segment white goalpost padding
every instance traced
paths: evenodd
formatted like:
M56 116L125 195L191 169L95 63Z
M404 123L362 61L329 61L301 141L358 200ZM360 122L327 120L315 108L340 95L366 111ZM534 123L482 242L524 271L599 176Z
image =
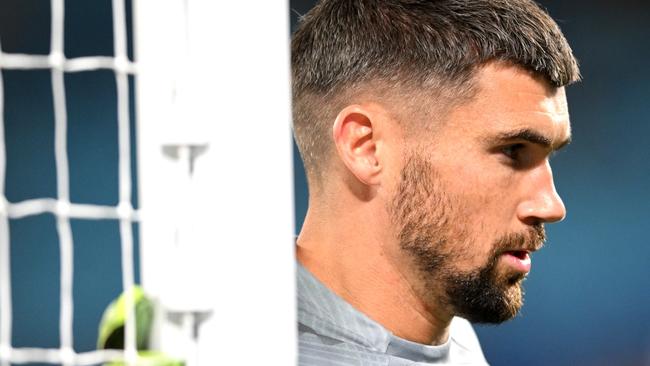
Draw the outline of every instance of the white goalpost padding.
M173 355L185 356L190 366L234 363L291 365L296 363L294 284L292 158L290 134L290 99L288 5L285 1L138 1L135 8L135 47L139 70L137 87L140 199L143 215L141 226L142 279L144 288L157 299L162 316L158 318L155 345Z
M0 366L36 362L70 365L92 365L120 359L136 364L134 316L127 317L125 351L98 351L78 353L73 349L73 246L70 219L114 219L120 222L123 288L128 289L134 285L133 222L141 222L141 277L145 291L156 300L158 308L154 347L186 361L187 366L229 364L267 364L290 365L296 363L293 233L293 204L290 120L288 5L285 1L219 2L192 0L134 0L134 11L136 62L128 61L124 0L113 0L114 57L94 56L67 59L64 54L64 0L52 0L51 43L50 55L0 54L1 69L51 69L55 122L55 156L57 176L57 197L8 202L5 195L5 170L4 121L0 120ZM67 154L67 121L64 73L106 69L114 71L117 88L119 163L119 205L103 206L70 202ZM60 345L58 349L12 348L12 315L9 220L46 213L56 216L61 258L61 282L59 328ZM136 76L136 94L140 210L131 206L130 136L128 75ZM0 117L3 113L3 85L0 73ZM126 306L133 315L133 300L127 291Z

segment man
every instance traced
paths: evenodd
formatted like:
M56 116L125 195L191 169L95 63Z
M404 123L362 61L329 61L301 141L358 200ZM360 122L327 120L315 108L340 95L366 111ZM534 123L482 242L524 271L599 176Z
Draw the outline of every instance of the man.
M300 365L328 365L486 364L476 336L468 322L499 323L514 317L522 306L522 282L531 268L531 254L544 244L544 223L560 221L566 212L554 185L548 156L570 142L570 127L564 86L580 79L577 64L566 41L554 21L530 0L324 0L304 17L292 40L294 130L308 176L310 207L297 242Z

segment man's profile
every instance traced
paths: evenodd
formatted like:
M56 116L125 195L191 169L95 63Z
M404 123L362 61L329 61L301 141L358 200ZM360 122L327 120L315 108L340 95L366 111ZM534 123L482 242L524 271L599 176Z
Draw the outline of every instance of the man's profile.
M566 210L555 189L548 157L570 141L571 133L564 87L580 79L577 63L568 44L555 22L531 0L323 0L303 18L292 40L293 108L295 137L305 165L309 188L309 209L297 243L300 365L332 365L486 364L479 343L469 323L500 323L516 316L523 303L522 282L530 270L532 253L542 247L545 237L543 224L562 220Z

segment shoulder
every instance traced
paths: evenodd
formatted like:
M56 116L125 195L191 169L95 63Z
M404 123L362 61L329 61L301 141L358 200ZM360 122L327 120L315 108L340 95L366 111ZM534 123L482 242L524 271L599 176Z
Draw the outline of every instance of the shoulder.
M388 365L389 360L385 355L371 350L360 345L327 336L319 333L308 327L303 324L299 324L299 337L298 341L299 349L298 366L322 366L331 365L346 366L350 365L369 366Z

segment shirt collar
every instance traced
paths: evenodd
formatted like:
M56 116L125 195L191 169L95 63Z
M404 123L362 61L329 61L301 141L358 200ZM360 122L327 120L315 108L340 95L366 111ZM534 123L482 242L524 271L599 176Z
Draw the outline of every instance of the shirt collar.
M298 263L297 268L298 319L301 326L311 328L319 335L369 348L377 352L389 354L417 362L436 361L447 358L449 354L450 340L442 345L434 346L421 344L409 341L396 336L358 310L334 293L311 274L308 270Z

